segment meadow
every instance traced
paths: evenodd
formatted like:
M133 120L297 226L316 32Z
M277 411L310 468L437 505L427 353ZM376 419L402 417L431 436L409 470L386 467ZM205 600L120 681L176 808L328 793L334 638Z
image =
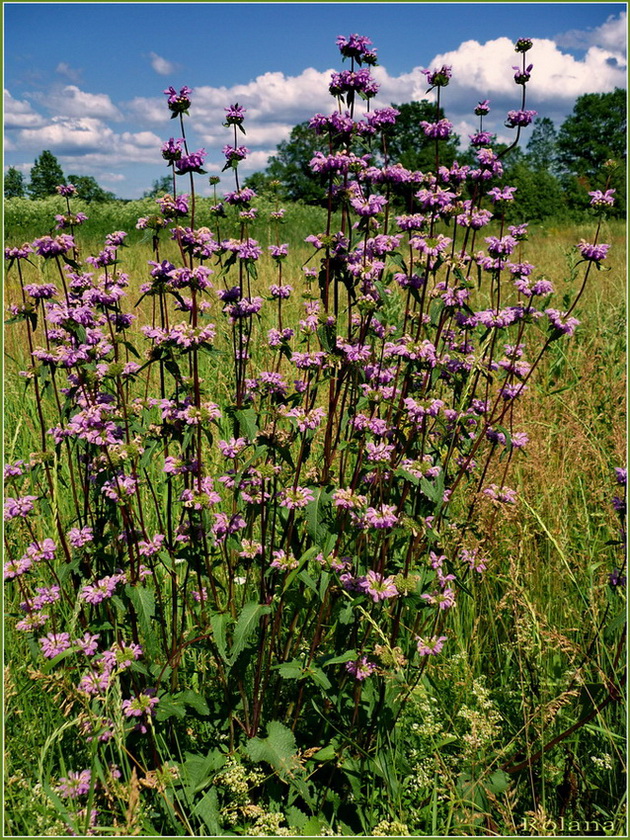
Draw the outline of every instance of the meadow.
M235 203L217 213L215 200L194 198L180 215L152 201L71 207L89 217L70 240L55 238L54 218L70 206L62 195L40 202L12 199L4 208L7 249L4 403L5 502L5 834L9 836L623 836L626 824L625 677L625 223L605 220L605 206L594 203L583 224L505 228L500 215L510 193L487 199L491 179L473 175L468 204L453 170L449 197L430 179L408 212L387 215L375 173L351 186L361 167L354 159L339 173L344 142L334 130L327 138L337 144L329 210L257 200L237 189ZM363 44L350 38L341 56L370 66ZM353 96L338 78L330 91L359 119ZM189 90L168 99L183 128ZM226 109L234 139L244 116L237 108ZM427 80L444 89L449 81L443 68ZM499 161L485 154L489 171L499 176Z

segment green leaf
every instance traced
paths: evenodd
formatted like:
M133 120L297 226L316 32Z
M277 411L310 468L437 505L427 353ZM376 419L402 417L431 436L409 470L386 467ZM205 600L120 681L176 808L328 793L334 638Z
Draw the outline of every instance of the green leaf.
M314 499L308 503L304 509L305 521L307 531L320 548L324 544L331 530L325 520L326 507L332 496L330 492L326 491L323 487L312 488Z
M297 747L295 737L292 731L279 721L272 721L267 725L267 738L251 738L246 745L246 751L254 763L263 761L270 765L281 777L292 776L299 770L300 766L297 756Z
M218 793L216 787L211 787L194 807L193 813L202 819L208 831L208 836L218 836L223 834L222 827L219 821L219 810Z
M262 605L257 602L250 602L245 604L234 629L232 647L230 652L229 661L230 666L233 665L237 658L247 645L251 636L257 628L261 617L271 612L271 607L266 605Z
M226 628L229 617L227 614L217 614L210 617L210 622L212 629L215 643L220 655L226 663L228 659L226 633Z
M138 618L139 626L143 636L143 645L149 653L154 653L158 651L157 641L157 637L154 631L153 620L155 613L155 595L153 590L142 586L143 585L133 586L128 583L125 587L125 592L129 598Z
M300 661L298 660L294 660L283 663L276 667L281 677L285 679L299 679L304 678L305 674Z

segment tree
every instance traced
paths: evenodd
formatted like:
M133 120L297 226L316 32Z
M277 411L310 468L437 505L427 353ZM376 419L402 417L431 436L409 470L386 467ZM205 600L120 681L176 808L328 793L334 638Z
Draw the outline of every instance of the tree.
M154 180L151 189L144 192L143 194L143 198L155 198L163 195L166 193L172 193L173 187L173 180L171 175L165 175L158 179Z
M435 140L426 136L420 125L421 121L434 122L444 118L444 111L440 108L436 114L436 106L427 100L421 100L392 106L400 112L388 143L388 155L391 163L400 163L409 170L432 171L435 167ZM453 136L439 142L439 152L440 164L450 166L456 158L460 139Z
M9 167L4 178L4 196L6 199L18 197L25 197L26 191L26 187L23 174L14 167Z
M115 195L111 192L104 190L92 176L69 175L67 180L77 188L77 197L87 202L103 202L115 200Z
M65 177L62 169L56 157L48 150L44 150L39 157L35 161L30 174L30 178L29 193L31 198L36 199L43 198L56 193L56 187L61 184L65 184Z
M292 129L289 140L283 141L277 146L276 153L268 159L268 164L265 174L272 180L276 180L281 182L286 199L318 205L326 200L326 190L320 177L311 171L309 162L322 147L322 141L309 126L308 122L302 122Z
M588 191L604 188L610 175L609 186L615 189L617 201L613 212L618 216L625 216L626 162L626 136L627 124L625 91L619 88L607 93L584 94L576 100L572 113L560 127L557 140L559 162L564 170L563 183L570 205L582 208L588 204ZM605 165L608 160L615 160L618 164L613 170Z
M558 174L558 161L557 132L552 120L546 116L534 121L532 133L526 147L526 153L527 163L535 170L545 170L553 174Z
M572 113L563 123L558 133L557 141L559 162L568 173L585 177L592 180L598 177L606 161L610 159L625 160L626 151L626 93L617 87L614 92L585 94L576 100Z

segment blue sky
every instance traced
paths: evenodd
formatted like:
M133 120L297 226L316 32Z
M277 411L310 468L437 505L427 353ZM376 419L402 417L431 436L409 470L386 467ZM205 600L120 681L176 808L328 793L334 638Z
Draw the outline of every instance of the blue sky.
M442 100L447 114L462 137L475 128L472 110L479 99L491 99L492 111L487 125L506 140L510 135L503 125L506 111L519 106L519 92L512 78L512 65L518 61L510 43L520 37L532 37L535 46L527 58L534 64L528 106L560 123L572 109L576 97L587 92L602 92L626 86L626 3L180 3L19 3L4 3L5 167L16 166L27 175L34 158L45 148L55 153L66 173L88 174L121 197L139 197L166 169L160 156L160 144L177 133L177 123L170 121L162 89L186 84L195 90L187 130L190 146L207 149L207 171L218 173L222 166L221 147L231 139L222 125L223 108L237 101L247 109L245 144L252 150L242 169L244 174L264 167L279 141L287 138L292 126L317 112L330 113L335 105L327 90L330 71L342 68L335 37L357 32L372 38L380 60L375 75L381 87L374 107L425 98L426 84L420 69L451 63L454 77Z

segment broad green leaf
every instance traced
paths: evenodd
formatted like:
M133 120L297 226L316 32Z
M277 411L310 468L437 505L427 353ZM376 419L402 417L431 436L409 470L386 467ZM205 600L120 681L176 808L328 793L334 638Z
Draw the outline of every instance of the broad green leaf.
M219 821L219 810L218 793L216 787L211 787L194 807L193 812L202 819L208 831L208 836L218 836L223 833L221 825Z
M267 736L263 738L251 738L246 745L246 751L253 762L266 762L283 777L287 776L292 777L300 767L297 755L297 747L295 737L292 731L279 721L271 721L267 727Z
M233 636L233 642L229 658L229 664L233 665L240 653L244 650L248 643L252 634L257 628L262 616L271 612L271 607L266 605L262 605L256 602L250 602L245 604L235 626Z

